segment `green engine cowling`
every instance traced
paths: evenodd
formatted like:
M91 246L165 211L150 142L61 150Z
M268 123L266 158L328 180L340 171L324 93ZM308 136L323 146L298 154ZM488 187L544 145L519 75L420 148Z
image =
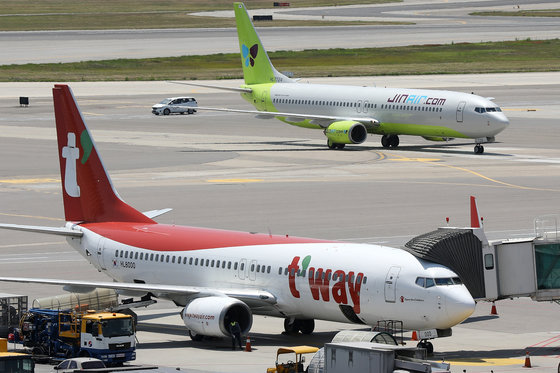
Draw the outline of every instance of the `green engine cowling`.
M339 122L334 122L327 127L324 132L326 137L333 143L338 144L361 144L366 140L367 136L367 131L366 127L362 123L351 121L337 121Z

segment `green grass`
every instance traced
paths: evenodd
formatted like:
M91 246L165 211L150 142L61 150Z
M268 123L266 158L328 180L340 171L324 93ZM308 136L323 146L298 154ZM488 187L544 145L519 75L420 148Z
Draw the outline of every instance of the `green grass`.
M25 3L13 0L1 0L0 15L0 31L57 30L80 29L96 30L103 29L122 29L126 28L139 29L152 28L235 27L235 20L231 18L224 18L191 16L192 12L215 10L233 10L232 1L214 0L165 0L83 0L79 1L59 0L38 0ZM258 26L328 25L335 24L339 25L354 24L396 24L396 22L347 22L319 21L273 21L271 22L260 22ZM291 7L357 4L361 1L354 0L328 1L315 0L298 0L290 1ZM249 0L244 2L249 9L266 8L272 8L273 1ZM374 0L361 2L376 3L394 2L399 0Z
M481 12L474 12L469 15L482 16L509 16L532 17L560 17L560 9L549 9L547 10L530 10L508 11L503 11Z
M285 51L270 53L270 57L278 71L292 71L295 77L427 74L556 71L560 71L560 39L541 41L525 40L521 41L397 47L384 48L309 50L299 52ZM0 81L93 81L215 79L233 79L242 77L240 56L236 53L201 56L193 56L140 59L125 59L71 63L10 65L0 66Z

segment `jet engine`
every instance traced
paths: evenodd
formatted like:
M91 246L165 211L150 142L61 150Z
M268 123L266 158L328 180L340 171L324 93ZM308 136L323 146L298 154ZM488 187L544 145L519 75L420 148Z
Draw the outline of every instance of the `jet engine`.
M361 144L366 140L367 136L367 130L364 124L358 122L348 121L339 121L331 124L326 128L324 132L326 136L332 143L339 144Z
M198 335L219 337L230 336L229 327L230 323L235 320L239 323L242 335L246 335L251 328L252 324L252 313L249 307L242 301L226 296L211 296L207 297L195 298L186 305L181 314L184 323L188 329Z

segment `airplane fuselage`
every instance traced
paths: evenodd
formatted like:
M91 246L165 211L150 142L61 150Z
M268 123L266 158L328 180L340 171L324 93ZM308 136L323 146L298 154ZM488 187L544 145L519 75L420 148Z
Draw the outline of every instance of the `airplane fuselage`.
M241 94L244 98L254 105L258 110L289 113L324 115L353 118L374 118L379 124L366 126L369 133L384 135L397 134L447 138L468 138L481 139L481 142L492 141L494 136L503 130L510 122L495 103L480 96L459 92L438 90L363 87L296 83L273 83L267 84L249 85L253 92ZM295 120L283 116L282 120L290 124L310 128L325 128L311 120Z
M457 278L455 274L445 267L420 260L404 250L374 245L334 242L278 236L258 235L241 232L221 231L229 242L238 243L226 248L208 247L211 243L196 239L203 236L199 228L168 226L160 224L133 224L124 229L125 223L100 223L91 225L74 226L85 234L82 238L68 238L69 243L97 268L119 282L198 286L208 288L230 290L247 288L266 291L276 298L273 305L250 305L253 313L278 317L292 317L300 319L318 319L374 325L380 320L401 320L408 329L447 329L470 315L475 303L464 285L451 282L444 286L421 287L417 284L418 278L447 279ZM159 297L170 299L183 307L188 299L178 295L155 294ZM145 233L145 239L132 238L132 231ZM189 235L191 240L180 240L176 238L182 234ZM175 230L174 239L168 234Z

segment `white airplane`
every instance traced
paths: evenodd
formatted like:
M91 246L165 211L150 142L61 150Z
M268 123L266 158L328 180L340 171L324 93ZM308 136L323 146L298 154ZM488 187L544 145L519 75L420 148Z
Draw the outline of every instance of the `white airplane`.
M406 328L417 330L449 329L472 314L475 302L456 274L446 267L419 259L404 250L376 245L359 244L303 238L160 224L151 219L170 210L167 209L141 213L124 202L116 192L105 169L70 88L65 85L55 85L53 92L65 218L67 222L64 228L1 224L1 228L53 234L66 236L69 244L97 269L110 277L113 281L103 282L53 279L0 277L0 281L62 285L69 291L83 292L98 288L117 289L121 294L148 295L171 300L182 308L181 315L192 338L197 340L204 336L230 336L228 326L231 320L239 321L244 336L250 331L254 314L285 318L286 331L312 333L315 319L374 325L380 320L401 320Z
M489 99L472 94L441 90L363 87L298 83L277 71L272 64L256 32L243 3L234 3L235 14L245 83L241 88L222 87L186 82L175 83L238 91L242 97L255 106L257 111L199 107L200 110L216 110L256 114L260 119L275 118L293 125L324 130L328 147L342 149L347 144L359 144L365 141L368 133L382 135L381 141L383 148L398 147L400 135L421 136L428 140L445 141L455 138L475 139L474 153L484 153L483 143L495 141L495 136L507 127L509 122L499 107Z

